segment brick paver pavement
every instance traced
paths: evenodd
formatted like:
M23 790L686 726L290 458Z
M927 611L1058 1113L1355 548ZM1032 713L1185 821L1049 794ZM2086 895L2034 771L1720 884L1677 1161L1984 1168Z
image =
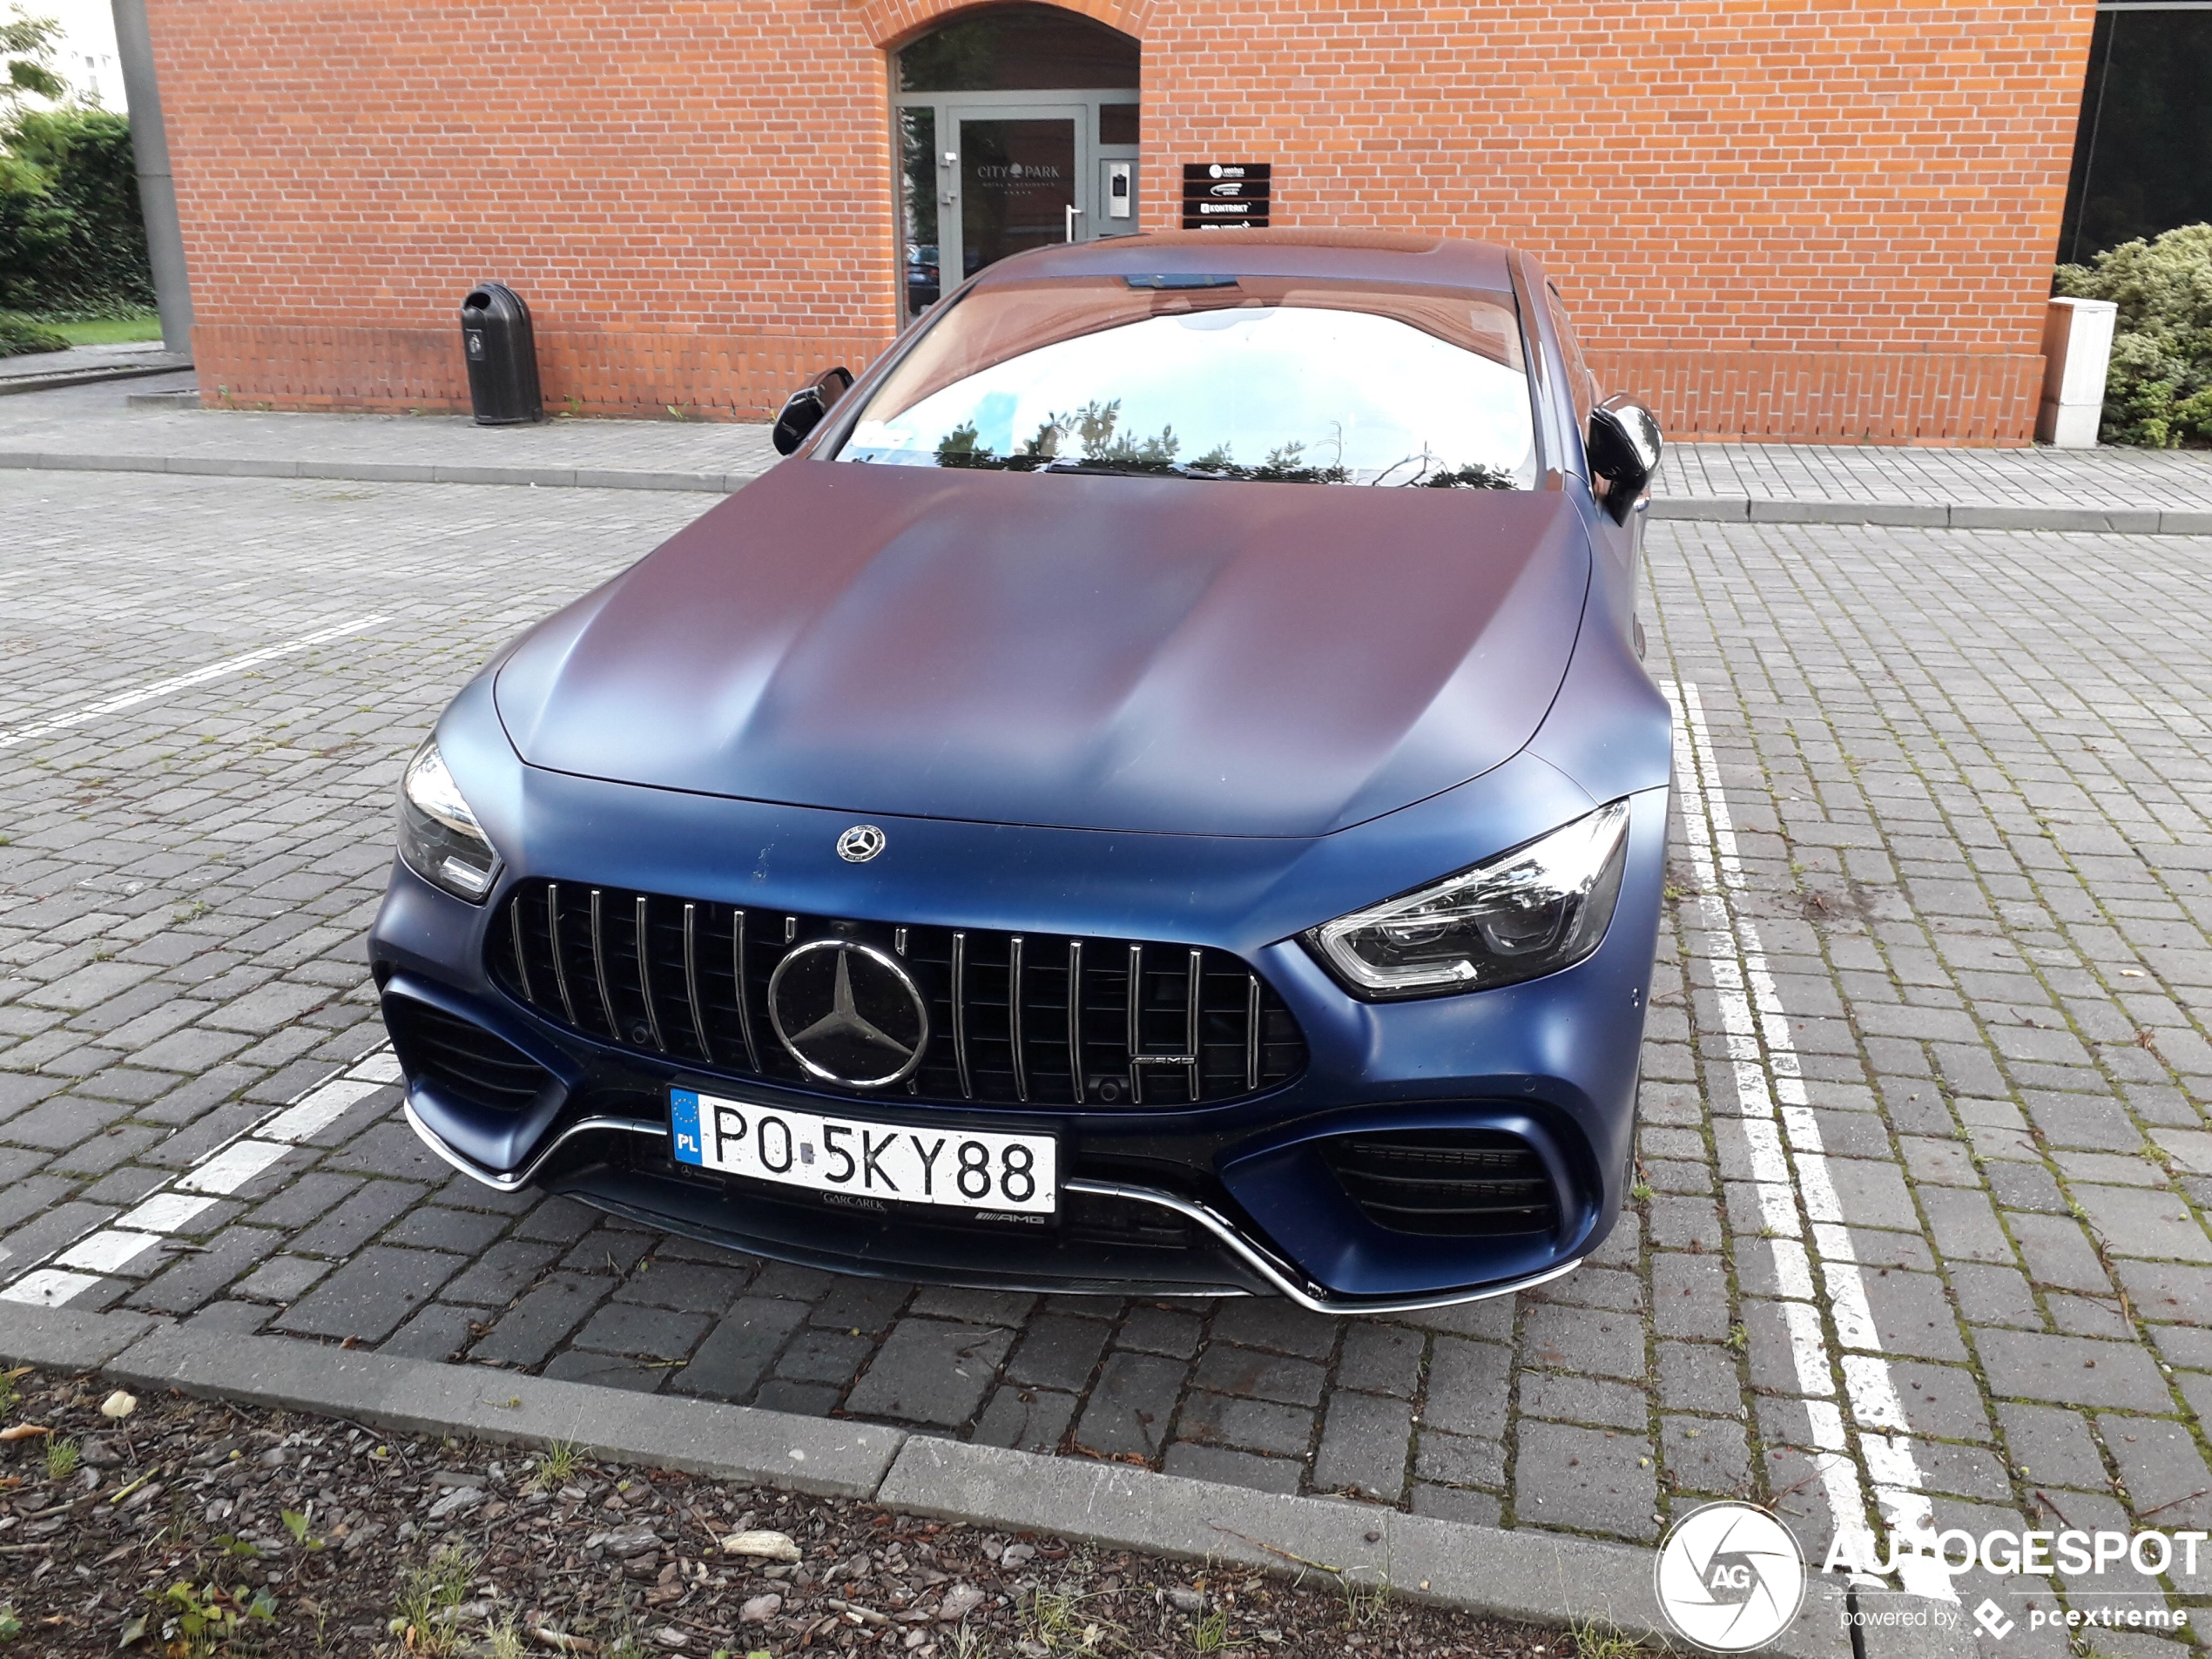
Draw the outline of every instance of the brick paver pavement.
M1652 658L1687 709L1671 918L1653 1001L1637 1201L1599 1258L1540 1294L1396 1319L1325 1320L1269 1301L1159 1304L917 1289L762 1264L640 1231L561 1199L502 1198L450 1174L413 1142L376 1070L253 1140L273 1161L226 1187L202 1160L380 1045L359 940L384 880L397 768L450 691L508 635L652 545L701 506L682 495L18 473L2 475L0 737L235 655L381 616L384 621L0 750L0 1283L18 1285L79 1253L78 1306L126 1305L211 1323L811 1413L842 1413L1260 1487L1347 1493L1432 1513L1647 1541L1700 1494L1747 1493L1781 1505L1817 1546L1844 1489L1950 1524L2212 1526L2202 1414L2212 1404L2211 1051L2211 585L2201 539L1833 527L1654 525ZM111 1270L95 1244L132 1205L210 1199ZM2168 1586L2202 1607L2207 1574Z
M153 409L129 407L128 395L173 383L165 378L0 398L0 457L59 453L75 455L310 462L360 464L621 470L648 473L751 475L775 460L765 425L671 419L665 421L576 420L559 415L531 427L479 427L465 416L390 415L297 415L253 410Z
M152 410L126 407L129 391L189 383L184 377L0 400L0 469L42 454L119 460L171 457L194 462L501 468L739 479L773 462L765 427L692 421L551 421L532 428L479 428L462 416L308 415L240 410ZM1933 449L1851 446L1702 443L1669 447L1654 491L1668 503L1757 502L1893 506L2129 509L2144 512L2212 512L2212 453L2201 450Z
M2201 449L2155 451L2110 447L2089 450L1894 448L1864 445L1699 443L1670 446L1664 454L1655 494L1670 499L1747 498L1757 501L2195 510L2212 510L2212 454Z

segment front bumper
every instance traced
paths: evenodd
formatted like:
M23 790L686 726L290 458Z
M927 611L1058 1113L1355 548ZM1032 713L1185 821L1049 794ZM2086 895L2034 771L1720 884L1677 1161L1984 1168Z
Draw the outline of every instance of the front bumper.
M1662 884L1666 792L1634 795L1628 867L1611 927L1594 956L1548 978L1467 995L1376 1005L1347 995L1295 941L1297 928L1449 867L1432 845L1502 846L1588 808L1587 799L1537 761L1485 795L1514 804L1470 826L1467 805L1442 798L1317 843L1235 842L882 819L899 867L840 866L830 850L853 815L684 796L532 772L508 758L512 799L483 813L509 865L484 907L452 900L397 864L369 948L383 997L428 1007L489 1032L543 1069L545 1086L505 1110L462 1100L411 1069L407 1111L418 1135L458 1170L502 1190L539 1185L667 1230L776 1259L876 1276L1029 1290L1148 1294L1278 1294L1327 1313L1406 1310L1504 1293L1564 1272L1605 1239L1621 1204L1632 1142L1637 1064ZM1224 1104L1161 1109L946 1105L778 1085L607 1046L550 1023L499 988L486 969L486 933L512 885L536 874L819 914L1177 940L1235 952L1263 974L1296 1015L1308 1045L1306 1070L1285 1086ZM670 1158L667 1095L679 1086L845 1116L1055 1135L1068 1200L1055 1225L987 1224L911 1210L864 1211L699 1171ZM1344 1135L1471 1129L1509 1131L1538 1150L1555 1190L1557 1224L1542 1232L1482 1237L1418 1236L1376 1225L1351 1198L1322 1153Z
M881 1264L854 1252L848 1239L842 1247L812 1248L803 1238L779 1238L762 1230L763 1217L756 1205L749 1231L733 1232L702 1213L697 1197L665 1190L651 1177L624 1179L622 1171L600 1162L583 1179L561 1182L556 1190L579 1196L604 1209L669 1231L803 1265L841 1272L887 1271L969 1286L1048 1293L1200 1295L1278 1294L1312 1312L1332 1315L1388 1313L1429 1308L1531 1288L1572 1271L1579 1257L1519 1279L1437 1294L1349 1298L1333 1295L1234 1222L1202 1204L1159 1189L1079 1178L1063 1184L1062 1192L1156 1210L1197 1229L1206 1242L1194 1261L1212 1265L1223 1280L1160 1276L1160 1264L1132 1256L1119 1273L1109 1251L1090 1251L1070 1271L1006 1267L1001 1258L939 1264L911 1258ZM534 1184L543 1169L572 1143L625 1134L664 1143L667 1128L634 1119L582 1118L563 1129L521 1170L504 1175L484 1170L455 1151L424 1119L411 1096L403 1109L417 1136L455 1168L498 1191L516 1191Z

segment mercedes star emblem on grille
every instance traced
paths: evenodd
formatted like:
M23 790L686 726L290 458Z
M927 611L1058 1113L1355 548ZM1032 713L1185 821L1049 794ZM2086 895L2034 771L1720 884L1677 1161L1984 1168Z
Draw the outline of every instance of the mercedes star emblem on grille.
M835 846L840 857L846 861L857 864L870 861L884 850L887 840L885 832L874 825L862 824L851 826L840 834Z
M929 1037L927 1001L911 977L894 957L867 944L823 938L796 946L777 964L767 989L772 1026L786 1050L813 1076L849 1087L876 1088L900 1082L916 1070Z

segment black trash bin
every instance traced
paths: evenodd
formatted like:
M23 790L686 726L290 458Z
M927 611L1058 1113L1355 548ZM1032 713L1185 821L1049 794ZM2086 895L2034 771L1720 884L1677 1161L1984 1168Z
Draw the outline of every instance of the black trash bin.
M489 425L537 422L543 419L543 403L529 313L522 297L502 283L487 280L472 290L462 301L461 311L462 341L475 423Z

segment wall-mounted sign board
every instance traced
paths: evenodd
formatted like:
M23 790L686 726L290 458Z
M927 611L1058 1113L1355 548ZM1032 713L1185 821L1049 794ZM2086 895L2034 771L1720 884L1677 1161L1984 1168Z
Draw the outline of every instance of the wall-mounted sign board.
M1184 229L1263 227L1268 226L1271 195L1271 167L1269 163L1186 163L1183 170L1183 226Z

